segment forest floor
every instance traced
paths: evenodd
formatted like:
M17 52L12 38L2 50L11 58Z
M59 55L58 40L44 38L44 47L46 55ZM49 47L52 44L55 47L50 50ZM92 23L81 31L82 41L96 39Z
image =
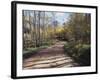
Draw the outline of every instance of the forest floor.
M57 42L56 44L49 47L45 49L40 50L39 52L32 56L23 60L23 69L36 69L51 68L57 68L64 67L64 68L68 67L72 67L79 66L79 64L73 60L70 56L64 53L64 51L63 47L65 43L64 41L59 41L61 42Z

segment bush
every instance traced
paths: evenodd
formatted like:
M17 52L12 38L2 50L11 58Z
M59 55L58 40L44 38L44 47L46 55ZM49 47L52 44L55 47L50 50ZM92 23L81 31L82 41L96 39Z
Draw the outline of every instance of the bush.
M73 56L76 51L74 47L76 45L71 42L68 43L67 42L64 46L65 53L67 53L71 56Z
M49 47L46 45L44 46L40 46L39 49L44 49Z
M25 50L23 50L23 58L29 58L30 56L34 55L39 51L42 49L44 49L48 47L49 46L44 45L46 46L42 46L34 48L28 48Z
M36 48L28 48L24 50L23 51L23 59L26 58L28 58L36 53L38 53L36 52L40 49Z
M78 58L78 60L84 64L82 65L90 65L91 60L90 62L91 59L90 56L91 56L90 51L90 45L88 45L84 44L79 50L78 55L79 53Z
M72 56L78 57L79 55L79 51L82 47L83 44L79 43L74 46L75 52L76 53Z
M89 67L90 63L90 45L88 44L83 44L79 43L75 44L76 43L72 43L68 42L70 43L66 43L64 46L65 53L70 55L71 56L76 60L83 65L87 66L88 65Z
M51 40L49 41L43 42L42 45L45 46L45 45L49 46L55 44L55 42Z

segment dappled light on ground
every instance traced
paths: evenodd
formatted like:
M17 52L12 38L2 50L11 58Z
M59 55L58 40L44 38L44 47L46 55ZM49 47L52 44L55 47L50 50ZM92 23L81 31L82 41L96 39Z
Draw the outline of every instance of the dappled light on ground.
M35 55L34 55L27 59L24 59L23 64L23 68L26 69L33 69L48 68L56 68L65 67L69 67L78 66L78 63L73 60L70 56L64 54L64 50L63 47L65 42L60 42L62 41L56 43L56 44L49 47L40 51Z

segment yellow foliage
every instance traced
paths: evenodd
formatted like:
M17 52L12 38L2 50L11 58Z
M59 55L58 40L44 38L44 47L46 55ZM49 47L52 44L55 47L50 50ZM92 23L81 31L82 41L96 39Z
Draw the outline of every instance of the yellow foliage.
M65 29L62 27L57 27L56 30L57 33L59 33L63 31Z

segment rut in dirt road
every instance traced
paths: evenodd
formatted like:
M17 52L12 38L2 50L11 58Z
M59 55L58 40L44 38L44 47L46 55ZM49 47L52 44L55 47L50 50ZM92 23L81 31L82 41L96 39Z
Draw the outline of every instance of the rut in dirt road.
M64 53L64 51L63 47L65 42L59 42L54 45L42 50L37 53L35 53L37 54L30 57L31 58L24 59L23 64L23 69L36 69L51 68L55 68L66 67L64 68L68 67L72 67L80 65L76 62L69 56Z

